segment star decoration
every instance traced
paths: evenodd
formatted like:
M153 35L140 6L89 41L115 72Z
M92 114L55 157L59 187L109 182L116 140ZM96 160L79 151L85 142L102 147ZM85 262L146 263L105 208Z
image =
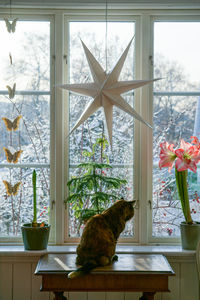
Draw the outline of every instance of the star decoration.
M123 98L121 94L134 89L141 87L154 81L159 79L146 80L118 81L120 74L126 58L133 39L132 38L127 47L124 51L117 63L111 72L107 74L83 42L81 41L84 50L91 72L93 78L93 82L89 83L79 84L69 84L57 85L60 87L67 90L83 95L92 97L93 101L88 106L82 114L77 122L70 132L71 133L85 121L91 115L97 110L101 107L103 107L106 121L109 138L112 147L112 134L113 112L113 107L114 105L118 107L127 113L151 128L151 125L146 122Z

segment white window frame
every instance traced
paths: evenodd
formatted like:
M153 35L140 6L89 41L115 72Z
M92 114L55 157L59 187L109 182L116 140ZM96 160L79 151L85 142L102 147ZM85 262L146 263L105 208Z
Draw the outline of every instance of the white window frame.
M150 51L150 55L153 57L154 53L153 44L154 26L154 22L200 22L200 10L197 14L197 11L190 11L186 13L184 12L186 11L181 11L171 14L169 14L169 12L162 13L157 11L155 15L151 15L150 24L152 34ZM168 237L170 238L162 237L153 237L152 234L152 215L150 219L149 217L148 236L148 243L165 244L180 244L181 240L180 237ZM153 202L152 196L153 180L153 157L151 157L151 167L149 171L148 175L152 183L149 187L148 194L149 194L150 202L150 206L149 208L150 210ZM167 91L160 94L165 95L169 95L173 96L174 95L191 96L196 95L196 96L200 95L200 92L193 92L195 91L187 92L181 91L169 92ZM159 92L154 92L155 96L159 94ZM153 149L151 145L149 145L149 149ZM151 69L152 75L153 73L153 66ZM152 141L151 142L153 146L153 135L152 137ZM152 103L152 109L153 107L153 101ZM153 115L152 113L152 117L153 119Z
M20 91L21 94L26 95L35 95L33 94L42 95L49 95L50 99L50 133L51 131L50 140L50 164L27 163L19 163L15 165L11 165L8 163L0 164L0 168L6 167L9 168L24 168L28 167L33 168L50 168L50 181L49 183L51 187L50 192L50 198L49 205L52 206L53 201L55 197L53 194L55 189L54 184L53 176L54 172L54 163L52 163L54 159L54 147L52 147L53 142L54 138L54 132L55 132L53 119L54 119L53 111L54 103L54 99L52 91L52 83L54 82L53 69L54 68L52 58L53 40L51 37L53 34L53 16L48 14L40 15L32 13L31 15L26 13L22 14L17 10L13 13L13 18L18 18L22 21L47 21L50 23L50 57L49 55L50 61L50 87L49 91L30 91L26 90L24 91ZM22 243L22 237L15 237L0 237L0 244L15 244ZM0 15L0 20L3 20L5 17L10 18L10 14L8 10L5 10L5 14L2 12ZM51 209L50 216L51 223L53 223L54 218ZM54 240L52 232L50 235L50 241ZM6 94L6 91L1 91L1 94ZM18 92L16 90L16 95Z
M13 16L20 19L47 20L51 21L51 47L50 51L51 59L51 160L51 197L50 201L51 211L51 232L50 243L54 244L77 243L79 239L65 238L67 235L67 226L66 217L68 212L64 202L67 196L67 190L66 186L68 170L68 143L67 139L68 121L67 93L56 87L57 84L67 83L67 74L66 59L68 43L68 33L67 22L73 20L105 20L105 9L71 9L67 10L45 9L24 9L22 14L20 9L12 9ZM135 186L135 198L139 200L139 209L136 210L135 225L136 238L121 240L121 242L146 245L147 243L153 244L164 243L169 244L176 243L180 243L180 238L152 238L152 215L151 211L152 195L152 147L153 135L149 128L135 121L135 135L137 143L134 160L135 162L134 170ZM200 21L200 9L192 10L187 10L181 9L177 10L171 9L154 10L146 9L140 10L126 9L114 10L109 9L108 21L135 21L135 50L136 54L135 79L148 79L153 77L153 66L151 65L153 54L153 21ZM153 116L153 89L151 85L135 90L135 107L138 113L140 113L146 121L152 124ZM6 238L0 241L1 243L19 243L23 241L18 238ZM9 10L2 9L0 18L9 17Z
M66 15L64 20L65 28L65 36L68 42L69 38L69 30L68 26L70 21L100 21L105 22L105 12L103 11L98 15L96 11L91 14L86 13L86 15L78 14L70 16ZM137 32L139 28L138 24L139 20L138 17L132 16L125 17L118 14L114 13L108 16L108 21L124 21L135 22L135 39L139 38L138 37L138 32ZM136 208L135 213L135 220L134 233L135 233L133 238L121 238L119 242L134 243L132 242L138 243L138 211ZM72 238L68 237L68 219L67 221L68 213L68 209L66 205L65 213L66 211L65 218L65 226L64 234L65 238L64 242L69 243L76 243L81 239L77 238ZM68 143L65 143L65 164L64 162L65 168L65 198L66 200L68 191L66 185L68 178L68 164L69 166L68 157ZM66 75L69 71L68 70L68 66L65 62L64 83L68 82L68 79ZM64 102L66 105L65 111L68 111L67 105L68 101L68 93L64 92ZM68 137L68 118L67 120L65 130L65 141ZM68 51L68 44L66 41L64 51L66 58ZM137 192L137 187L135 184L135 193L134 198L138 199ZM134 178L137 178L137 175L134 168ZM135 66L136 70L136 75L137 73L138 66ZM137 124L134 129L136 134ZM137 149L135 149L135 155L137 155ZM133 161L137 161L135 156ZM123 46L126 47L126 45ZM135 42L136 44L136 39Z

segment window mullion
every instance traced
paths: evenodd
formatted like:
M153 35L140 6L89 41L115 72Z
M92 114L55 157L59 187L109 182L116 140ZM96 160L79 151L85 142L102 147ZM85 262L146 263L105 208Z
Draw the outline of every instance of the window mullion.
M63 134L64 136L63 123L63 93L61 89L57 88L55 90L55 97L56 101L55 106L55 143L56 147L55 156L55 229L56 227L55 237L56 243L59 244L63 243L64 239L64 201L63 203L64 197L64 167L63 163L64 151L64 141ZM64 74L63 65L63 58L64 36L64 16L62 12L58 12L55 16L55 71L55 84L61 84L63 81L63 72Z
M149 204L151 187L150 189L151 181L151 169L152 153L151 149L152 141L152 130L146 126L140 123L140 141L139 146L140 156L139 177L139 189L140 211L140 220L139 225L140 231L139 236L139 240L141 244L148 244L148 231L150 215L150 208ZM140 78L145 79L152 78L151 68L149 59L151 55L151 41L152 33L150 16L147 14L143 14L141 20L141 31L140 54ZM141 116L148 122L152 125L152 96L151 98L152 87L150 85L143 87L140 91L139 100L140 110Z

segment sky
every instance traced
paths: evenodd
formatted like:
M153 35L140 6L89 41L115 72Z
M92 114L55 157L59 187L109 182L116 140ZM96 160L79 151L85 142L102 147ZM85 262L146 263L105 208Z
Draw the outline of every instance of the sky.
M33 32L34 33L40 32L38 33L44 33L49 34L49 22L27 22L25 21L21 22L17 22L16 29L14 33L9 33L6 28L5 21L0 21L0 38L2 42L0 49L0 90L6 90L5 85L13 85L13 78L14 74L15 64L18 58L22 58L27 59L28 55L31 50L25 50L20 42L23 38L25 31L28 36ZM30 79L27 75L27 78L24 78L22 83L21 76L16 80L17 86L19 90L24 90L27 83ZM10 80L4 80L5 75L4 75L3 71L5 67L6 67ZM12 56L13 63L14 64L10 65L9 54L10 52ZM30 49L32 46L30 44ZM33 56L33 60L35 59Z
M200 81L200 22L156 22L154 26L154 46L155 52L161 54L170 61L175 61L182 65L190 79L191 83L195 83ZM9 52L15 52L15 55L21 55L20 48L17 44L17 40L19 40L25 24L27 33L31 34L31 31L43 31L47 30L47 28L44 21L42 26L42 22L34 22L30 23L18 22L15 34L9 34L6 29L5 22L0 20L0 37L2 42L0 49L0 59L1 63L7 59ZM124 44L124 49L133 36L134 32L132 24L127 22L122 26L118 23L108 23L107 26L108 38L107 43L109 46L109 37L114 33L118 33L120 37L120 44ZM88 22L89 23L81 23L85 31L93 31L98 33L98 38L105 42L106 32L106 25L97 21L96 27ZM80 26L80 22L77 22L77 25L73 24L71 28L75 31L77 31L76 27ZM2 80L2 74L0 74L0 80Z
M183 66L189 76L191 82L200 82L200 22L156 22L154 26L154 46L155 52L160 53L164 56L171 61L176 61Z

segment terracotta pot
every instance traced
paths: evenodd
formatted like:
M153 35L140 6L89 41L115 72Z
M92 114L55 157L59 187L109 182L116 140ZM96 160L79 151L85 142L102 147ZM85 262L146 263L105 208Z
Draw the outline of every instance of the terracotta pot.
M185 222L182 222L180 225L181 234L182 248L186 250L196 250L197 245L199 240L200 240L200 224L199 222L195 222L195 223L190 225Z
M50 225L45 225L42 227L32 227L32 224L30 223L26 223L28 224L24 224L21 228L22 232L22 236L25 250L43 250L47 248L49 236L50 229Z

